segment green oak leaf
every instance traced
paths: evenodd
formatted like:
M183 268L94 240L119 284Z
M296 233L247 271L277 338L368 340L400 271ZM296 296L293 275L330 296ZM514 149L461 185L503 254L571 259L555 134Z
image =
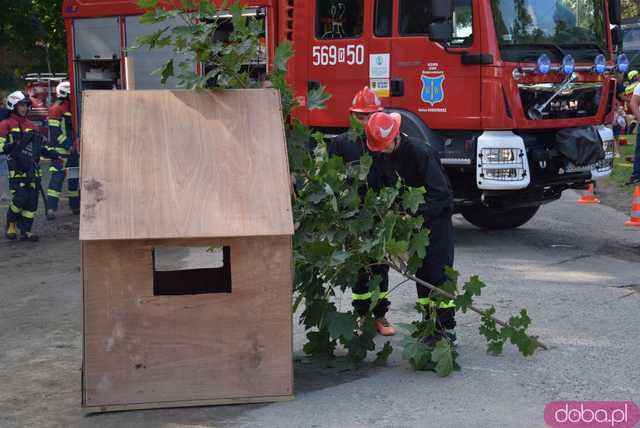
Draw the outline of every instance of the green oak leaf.
M426 250L429 243L429 232L427 229L423 229L418 232L413 234L411 238L410 244L408 250L410 255L417 254L420 258L424 259L426 255Z
M435 348L431 353L431 360L436 364L435 369L436 372L439 376L444 377L448 376L454 369L454 359L451 346L448 340L443 338L438 341Z
M385 249L388 254L392 256L400 256L404 255L407 251L409 247L409 243L406 241L402 241L388 240L385 245Z
M464 284L463 289L466 293L467 291L475 296L480 296L482 288L487 286L481 281L477 275L475 275L470 277L469 281Z
M426 191L423 186L419 188L413 187L407 187L402 195L402 204L403 208L413 214L417 212L419 206L425 202L424 193L425 195Z
M351 340L354 335L354 331L356 327L356 319L354 315L350 313L330 312L327 316L328 330L331 337L338 338L342 337L346 340Z
M326 107L326 102L331 98L330 94L326 92L326 86L321 85L317 88L312 89L308 93L307 106L306 106L308 110L325 109Z

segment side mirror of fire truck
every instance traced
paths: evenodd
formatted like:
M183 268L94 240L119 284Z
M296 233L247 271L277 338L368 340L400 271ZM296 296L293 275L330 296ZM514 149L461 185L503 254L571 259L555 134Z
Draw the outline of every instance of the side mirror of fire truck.
M453 25L452 21L446 21L444 22L434 22L429 25L429 37L432 41L442 43L447 43L451 41L453 37Z
M453 35L453 0L426 0L428 9L431 13L431 22L429 26L429 38L433 41L443 43L451 42Z
M609 13L610 23L613 25L620 25L622 20L622 8L620 0L609 0L608 7L609 5Z

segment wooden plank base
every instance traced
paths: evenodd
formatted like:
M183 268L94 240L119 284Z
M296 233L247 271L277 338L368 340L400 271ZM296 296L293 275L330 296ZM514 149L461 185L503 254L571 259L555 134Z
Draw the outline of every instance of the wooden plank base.
M294 395L286 395L282 396L248 397L221 399L184 401L175 401L152 403L129 404L98 406L85 406L83 403L83 412L86 414L127 411L172 408L210 406L246 404L265 403L289 401L294 400Z

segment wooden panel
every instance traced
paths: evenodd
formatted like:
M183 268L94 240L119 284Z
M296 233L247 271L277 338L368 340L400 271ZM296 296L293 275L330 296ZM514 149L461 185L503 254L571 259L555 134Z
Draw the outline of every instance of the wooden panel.
M278 237L205 240L138 241L134 242L110 241L83 242L84 314L84 406L95 407L167 402L291 396L293 392L292 353L292 303L291 237ZM171 296L153 296L151 248L162 244L173 246L231 246L232 293Z
M83 91L83 104L81 182L83 194L81 209L80 240L144 239L290 235L293 231L287 158L278 92L272 89L209 91Z
M165 402L137 404L129 404L106 406L84 406L83 409L86 414L96 413L113 412L152 409L173 408L202 406L225 405L245 404L254 403L268 403L294 400L294 395L288 395L286 396L245 397L229 399L203 400Z

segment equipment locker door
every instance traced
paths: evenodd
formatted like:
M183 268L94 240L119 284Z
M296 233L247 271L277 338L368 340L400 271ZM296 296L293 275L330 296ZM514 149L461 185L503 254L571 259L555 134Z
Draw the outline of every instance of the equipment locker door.
M471 5L478 0L454 0L454 39L446 45L431 41L427 35L429 24L429 11L424 0L395 0L396 17L392 42L391 75L391 103L394 108L409 110L417 114L432 129L480 129L481 65L477 63L463 64L463 53L480 53L480 40L476 10Z

